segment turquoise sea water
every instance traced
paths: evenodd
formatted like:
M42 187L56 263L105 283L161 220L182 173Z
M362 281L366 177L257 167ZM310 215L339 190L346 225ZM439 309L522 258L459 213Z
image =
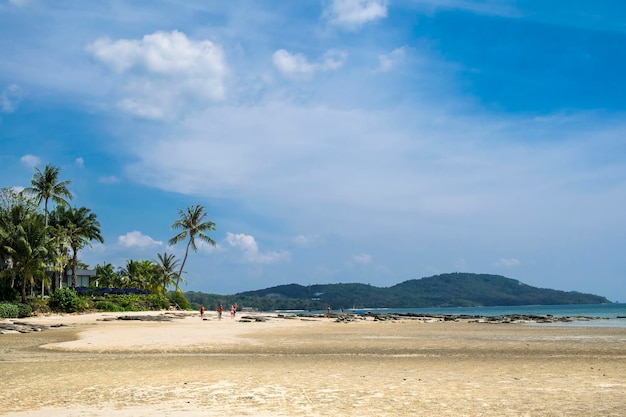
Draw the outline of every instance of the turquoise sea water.
M467 307L423 308L382 308L345 309L349 313L364 314L369 312L374 313L403 313L449 315L494 316L518 314L535 315L551 315L557 317L596 317L600 320L576 321L564 323L546 324L541 325L593 326L626 327L626 303L615 303L613 304L569 305L545 305L511 306ZM325 313L324 310L318 313ZM336 313L337 309L332 311Z
M435 308L371 309L360 309L348 310L357 313L374 312L430 314L441 314L493 316L516 314L549 315L560 317L583 316L607 318L615 318L622 317L626 318L626 304L622 303L618 304L602 304L580 305L541 305L519 306L500 306L478 307L457 307Z

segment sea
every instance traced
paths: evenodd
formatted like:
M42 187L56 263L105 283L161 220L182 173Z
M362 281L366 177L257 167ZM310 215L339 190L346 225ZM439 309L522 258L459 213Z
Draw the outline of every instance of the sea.
M532 315L562 317L591 317L596 319L590 320L577 320L565 322L533 324L544 326L571 326L626 327L626 303L611 303L609 304L585 304L563 305L535 305L513 306L465 307L427 308L364 308L344 309L345 312L359 314L373 313L386 314L399 314L403 313L445 315L495 316L519 314L524 315ZM319 311L320 314L327 311Z

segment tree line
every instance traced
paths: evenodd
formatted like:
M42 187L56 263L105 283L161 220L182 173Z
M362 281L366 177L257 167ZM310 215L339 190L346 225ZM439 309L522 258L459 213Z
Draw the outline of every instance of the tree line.
M70 180L60 180L60 169L47 163L43 171L36 167L31 182L31 186L20 190L6 187L0 189L0 301L15 301L19 298L25 304L36 295L42 298L47 294L52 294L61 287L65 276L71 275L71 288L77 288L77 270L90 268L79 260L81 251L96 242L104 243L100 224L95 213L88 208L70 205L73 196L69 189ZM172 254L166 252L157 254L154 260L127 260L125 265L118 268L107 262L95 266L95 277L89 284L101 288L134 288L154 294L166 294L172 290L181 294L180 284L186 282L183 276L190 249L196 252L198 240L214 246L215 242L207 233L215 229L215 223L208 220L205 208L200 205L191 205L184 210L178 209L178 217L170 226L177 233L167 242L171 245L186 241L185 253L182 261Z

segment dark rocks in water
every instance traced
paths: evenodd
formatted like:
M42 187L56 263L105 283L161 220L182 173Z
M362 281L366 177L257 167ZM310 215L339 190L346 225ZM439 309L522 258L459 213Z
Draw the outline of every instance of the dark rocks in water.
M15 321L11 322L0 322L0 334L9 333L28 333L37 332L41 331L46 330L52 327L62 327L65 325L58 325L50 326L35 324L30 323L21 321Z
M117 317L117 320L127 320L148 321L173 321L173 317L170 315L127 315L125 316L121 316Z
M336 322L345 323L360 320L365 320L369 318L379 322L403 320L415 320L425 322L452 322L464 321L475 323L499 323L503 324L510 323L564 323L578 321L586 321L603 319L599 317L579 316L572 316L558 317L551 315L513 314L494 316L468 315L466 314L434 314L412 313L381 313L367 312L362 314L352 313L334 314L330 317L336 318ZM327 317L322 314L312 316L308 314L297 314L296 316L301 318L306 317Z
M243 322L266 322L268 319L268 317L262 316L242 316L240 320L238 321Z

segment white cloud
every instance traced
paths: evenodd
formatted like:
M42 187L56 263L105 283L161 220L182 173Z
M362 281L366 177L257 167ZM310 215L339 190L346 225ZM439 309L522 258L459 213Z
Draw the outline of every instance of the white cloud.
M196 41L187 38L185 34L175 30L171 32L157 32L144 36L141 40L130 39L112 40L108 38L101 38L90 44L87 49L95 58L109 67L120 79L118 107L124 111L143 118L160 119L181 111L190 103L203 105L222 100L226 97L226 81L229 71L224 52L221 46L207 40Z
M32 1L30 0L9 0L9 4L10 3L18 7L22 7L27 5Z
M453 9L464 10L478 14L509 17L518 17L522 14L516 7L514 2L498 0L417 0L413 0L414 4L422 8L425 8L431 12L443 9Z
M251 263L257 263L266 264L290 260L291 254L287 251L283 251L277 252L273 251L263 252L259 252L258 244L253 236L242 234L235 234L227 232L226 243L231 247L236 248L242 251L244 256L244 260Z
M507 268L519 266L521 265L521 263L518 259L514 258L503 258L501 259L494 264L499 267L503 267Z
M15 84L10 84L0 95L0 113L11 113L15 111L21 99L20 88Z
M318 235L311 234L307 235L303 234L299 234L292 239L292 243L297 246L306 247L316 245L322 242L322 238Z
M108 176L102 176L98 178L98 182L100 183L107 184L113 184L118 183L120 182L120 178L116 176L112 175Z
M42 163L41 158L38 157L33 155L29 154L25 155L20 158L20 162L25 166L33 168Z
M75 159L75 162L76 166L81 167L81 168L84 167L84 159L85 158L79 157Z
M355 255L351 258L353 263L362 264L369 264L373 261L372 255L364 253L359 254Z
M331 71L336 70L342 67L346 58L346 54L340 51L334 50L330 50L325 53L317 63L310 63L305 55L299 53L293 54L281 48L273 54L273 63L277 70L283 74L289 76L310 76L317 72Z
M403 61L404 61L406 53L406 47L400 47L402 48L397 48L387 54L383 54L379 56L380 70L385 72L391 70Z
M332 24L349 29L356 29L368 22L387 17L387 0L331 0L327 5L322 16Z
M159 246L163 245L163 241L157 241L153 239L149 236L145 235L138 231L133 231L118 237L118 244L124 247L129 248L133 247L144 248Z

